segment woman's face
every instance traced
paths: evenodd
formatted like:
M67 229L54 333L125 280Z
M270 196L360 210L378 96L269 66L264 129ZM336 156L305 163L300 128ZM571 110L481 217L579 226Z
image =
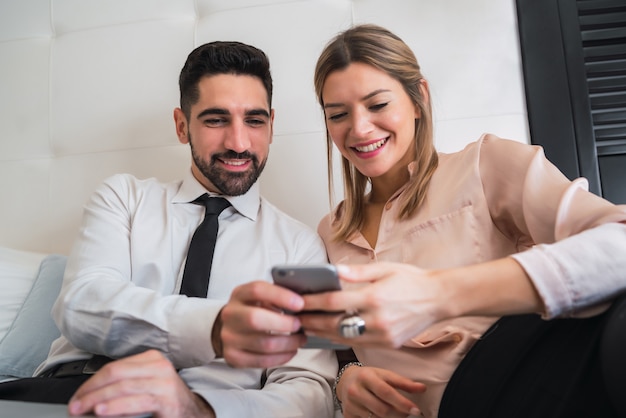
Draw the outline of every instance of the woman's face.
M406 167L413 159L413 147L415 135L415 119L420 117L419 112L399 82L383 71L364 63L352 63L347 68L330 73L325 80L322 91L327 129L332 140L344 157L348 159L363 175L372 178L395 173L400 169L406 171Z

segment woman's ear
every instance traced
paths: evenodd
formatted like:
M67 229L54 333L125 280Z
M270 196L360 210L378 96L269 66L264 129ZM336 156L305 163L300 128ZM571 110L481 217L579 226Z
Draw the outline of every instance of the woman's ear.
M186 117L183 112L181 108L175 108L173 114L174 119L175 123L176 133L180 142L183 144L187 144L189 142L188 135L188 122Z

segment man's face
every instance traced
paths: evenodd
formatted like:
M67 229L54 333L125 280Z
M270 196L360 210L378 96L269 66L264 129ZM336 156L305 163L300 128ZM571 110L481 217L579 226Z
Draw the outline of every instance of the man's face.
M179 140L183 143L189 143L192 151L192 171L196 179L209 190L227 195L240 195L246 193L259 177L266 163L272 138L273 112L269 107L266 90L258 78L246 75L221 74L202 78L199 83L199 100L191 108L189 121L179 108L174 113Z

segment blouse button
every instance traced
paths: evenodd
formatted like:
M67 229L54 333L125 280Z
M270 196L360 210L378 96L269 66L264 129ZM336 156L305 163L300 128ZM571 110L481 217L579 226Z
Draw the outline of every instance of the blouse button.
M385 208L386 210L390 210L392 206L392 202L388 202L387 204L386 202Z

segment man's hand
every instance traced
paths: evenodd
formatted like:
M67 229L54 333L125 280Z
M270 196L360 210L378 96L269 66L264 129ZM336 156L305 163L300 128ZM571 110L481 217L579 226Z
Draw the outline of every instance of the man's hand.
M100 416L112 416L132 414L150 413L156 418L176 418L215 417L213 410L204 400L190 390L179 376L173 366L166 357L155 349L143 353L112 362L106 365L80 387L73 396L68 406L70 415L80 415L91 413Z
M297 312L301 310L304 304L303 299L297 294L284 288L266 282L256 281L239 286L232 292L230 300L223 308L217 320L221 322L221 340L222 356L228 364L237 367L256 367L265 368L286 363L296 354L298 349L306 342L306 338L303 334L298 332L302 326L296 316L282 313L285 311ZM218 355L218 344L214 344Z

